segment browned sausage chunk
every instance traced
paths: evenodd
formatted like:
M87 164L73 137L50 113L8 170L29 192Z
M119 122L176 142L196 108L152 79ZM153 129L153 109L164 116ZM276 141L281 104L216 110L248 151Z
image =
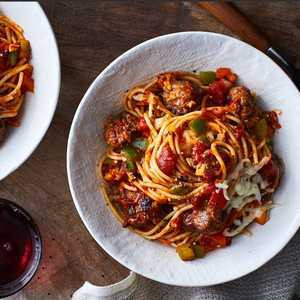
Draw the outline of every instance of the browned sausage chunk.
M179 115L187 113L193 110L197 104L197 93L199 94L201 90L196 90L192 83L187 80L177 80L173 74L168 73L160 76L159 79L159 84L163 87L162 98L164 103L169 110L175 114Z
M241 86L238 86L231 88L229 92L230 105L230 109L234 112L239 115L243 118L247 118L248 117L253 113L255 106L254 100L250 92L246 87Z
M130 143L132 139L132 135L137 131L137 119L133 116L129 114L127 114L121 118L117 120L110 121L105 127L105 137L107 144L111 145L112 147L117 148L127 143Z
M126 167L124 162L120 161L114 161L110 164L108 164L104 163L102 167L103 175L104 180L105 180L108 182L113 184L114 183L120 182L126 178Z
M223 210L227 203L227 201L224 196L223 192L220 192L215 189L214 185L209 185L207 190L195 196L191 199L194 209L192 213L185 217L184 222L185 226L196 228L199 232L207 234L212 234L217 232L221 230L223 226L225 220L224 219Z
M194 210L192 214L192 220L193 226L201 232L203 233L210 234L217 232L220 230L223 224L220 210L216 210L208 206L205 210Z
M137 192L125 190L120 190L120 196L116 200L121 206L123 212L124 218L124 226L130 225L134 227L138 227L139 228L147 225L151 225L153 222L156 223L160 221L158 218L159 213L158 206L149 198L143 193L138 191Z

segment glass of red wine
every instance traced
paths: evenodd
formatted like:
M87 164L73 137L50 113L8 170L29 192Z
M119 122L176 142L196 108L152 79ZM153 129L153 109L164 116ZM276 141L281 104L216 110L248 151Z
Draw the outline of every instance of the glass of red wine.
M30 216L23 208L8 200L0 199L0 298L14 294L25 286L31 279L34 275L37 269L41 259L42 249L42 243L39 229Z

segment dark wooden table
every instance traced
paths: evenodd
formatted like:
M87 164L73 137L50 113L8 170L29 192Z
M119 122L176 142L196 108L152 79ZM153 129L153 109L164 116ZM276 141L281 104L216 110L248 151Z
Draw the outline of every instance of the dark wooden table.
M130 48L148 39L167 33L192 30L213 31L231 35L233 34L206 12L198 8L196 1L121 1L91 1L45 0L41 3L53 27L58 43L61 58L62 76L62 84L60 97L56 113L51 126L41 144L28 161L15 172L0 183L0 196L18 202L30 212L40 227L44 242L43 260L37 275L24 290L12 298L17 299L68 299L75 290L86 280L102 285L113 283L124 277L129 272L108 256L91 237L82 223L74 207L68 187L66 169L66 148L69 129L75 110L86 90L93 80L111 61ZM281 48L299 68L300 66L300 1L241 1L235 3L266 35L273 44Z

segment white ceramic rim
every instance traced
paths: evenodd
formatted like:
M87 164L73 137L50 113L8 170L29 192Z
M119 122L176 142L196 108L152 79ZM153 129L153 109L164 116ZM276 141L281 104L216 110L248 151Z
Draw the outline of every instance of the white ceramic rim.
M93 232L93 230L86 221L75 193L71 179L71 163L70 159L71 155L70 151L72 138L75 133L75 124L81 111L81 109L89 95L105 72L121 61L124 57L140 48L157 40L164 39L174 35L193 33L197 32L197 33L205 35L213 35L234 40L247 45L248 46L259 52L268 60L273 64L277 71L285 75L290 81L296 90L299 91L295 85L284 71L270 58L266 54L250 45L249 44L237 39L223 34L203 31L186 31L184 32L178 32L160 36L150 39L135 46L122 54L113 61L97 76L88 89L82 99L77 109L73 119L69 134L67 149L67 173L69 186L73 201L78 213L86 228L94 239L108 255L112 257L122 265L142 276L146 277L157 282L157 279L152 277L149 275L144 275L134 268L132 268L127 264L115 256L110 254L102 243L102 241L97 239ZM287 232L287 236L277 247L273 252L263 263L253 264L253 267L245 271L243 270L239 275L226 278L227 279L212 281L211 283L203 285L184 285L177 283L166 281L158 281L162 283L175 286L190 287L200 287L216 285L234 280L244 276L258 269L270 260L283 249L290 240L293 237L300 226L300 215L299 215L296 222L294 222L291 230Z
M41 6L38 2L28 2L32 5L35 5L38 10L40 10L40 13L44 18L48 27L48 32L51 36L54 42L53 46L54 46L55 55L53 58L53 62L57 67L57 75L56 79L57 85L55 93L55 101L53 101L53 105L51 110L47 116L48 120L44 123L44 127L41 134L39 138L34 141L31 148L21 160L9 169L1 176L0 181L2 180L15 171L29 158L40 144L48 129L49 128L55 113L59 97L60 92L61 80L61 76L60 59L59 54L58 47L55 35L51 25L44 11Z

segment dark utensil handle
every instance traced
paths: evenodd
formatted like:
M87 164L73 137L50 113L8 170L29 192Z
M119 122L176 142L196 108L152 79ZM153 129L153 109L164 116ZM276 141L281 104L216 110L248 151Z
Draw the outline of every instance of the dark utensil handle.
M264 52L269 56L287 72L292 78L294 80L297 73L296 69L293 66L284 55L278 50L273 48L265 38L246 17L235 8L232 4L228 2L208 1L199 1L199 6L207 10L220 21L231 30L240 37L260 50Z
M259 32L251 22L231 4L227 2L211 1L199 1L199 6L207 10L226 26L233 32L239 36L244 40L253 45L260 50L264 52L270 47L270 45L263 35Z

